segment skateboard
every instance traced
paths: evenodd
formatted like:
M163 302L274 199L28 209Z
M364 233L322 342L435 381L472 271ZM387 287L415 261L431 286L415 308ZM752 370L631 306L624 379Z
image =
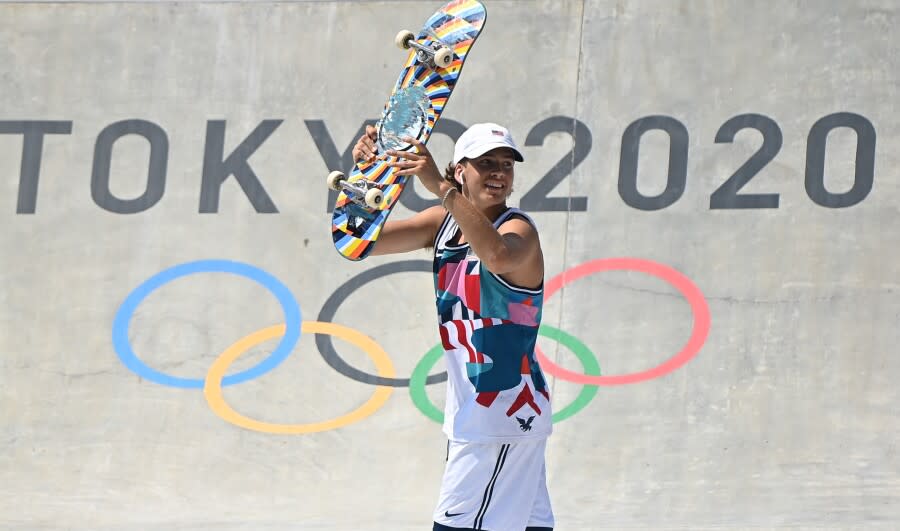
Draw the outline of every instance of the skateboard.
M394 169L388 165L399 159L385 154L387 150L408 151L415 147L401 139L408 136L426 144L456 85L466 57L482 29L486 19L486 10L478 0L452 0L434 13L417 34L404 29L395 36L397 47L410 51L376 125L378 155L374 161L356 161L348 177L342 171L332 171L327 178L328 187L339 192L332 215L331 228L334 245L340 254L350 260L362 260L372 251L382 228L410 177L394 175Z

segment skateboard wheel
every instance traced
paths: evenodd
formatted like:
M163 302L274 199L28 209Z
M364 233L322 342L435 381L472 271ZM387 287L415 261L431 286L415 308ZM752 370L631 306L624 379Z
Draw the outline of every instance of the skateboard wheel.
M448 66L452 63L454 54L452 49L443 47L435 52L434 59L435 65L439 67L444 68Z
M376 188L374 188L367 191L365 195L365 202L367 206L371 208L376 209L380 206L383 201L384 197L383 190Z
M410 31L406 30L402 30L396 35L395 39L395 43L399 48L404 49L409 49L410 47L409 42L416 36Z
M340 171L333 171L328 175L327 182L328 187L333 190L337 191L341 191L341 182L345 180L345 174Z

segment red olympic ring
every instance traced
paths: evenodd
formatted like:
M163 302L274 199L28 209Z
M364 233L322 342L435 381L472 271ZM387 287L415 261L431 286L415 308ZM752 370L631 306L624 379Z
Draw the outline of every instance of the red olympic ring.
M648 260L632 258L610 258L593 260L569 269L546 282L544 297L546 301L557 291L569 283L594 273L612 270L630 270L646 273L666 281L680 292L691 306L694 321L691 335L681 351L661 364L646 371L617 375L607 375L591 376L567 370L549 360L537 346L536 353L541 368L546 372L564 380L582 384L604 385L609 386L635 383L660 377L681 367L696 355L704 344L709 332L711 321L709 309L703 294L691 280L673 268Z

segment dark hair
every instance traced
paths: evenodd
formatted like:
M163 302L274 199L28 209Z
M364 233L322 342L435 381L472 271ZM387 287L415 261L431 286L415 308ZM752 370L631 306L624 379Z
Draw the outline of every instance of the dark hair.
M449 163L444 172L443 179L460 192L462 192L461 186L459 182L455 179L455 173L456 165L452 163ZM461 163L467 159L463 159L458 163Z

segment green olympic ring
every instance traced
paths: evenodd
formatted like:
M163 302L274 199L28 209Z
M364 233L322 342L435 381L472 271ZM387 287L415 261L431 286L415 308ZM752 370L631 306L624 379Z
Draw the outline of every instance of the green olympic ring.
M432 403L426 392L425 381L430 371L444 353L443 346L439 343L424 355L411 374L409 385L410 395L415 406L427 417L439 423L443 423L444 419L443 412ZM576 338L560 330L542 323L538 331L539 335L555 340L564 345L579 358L586 375L598 376L601 374L599 364L593 352ZM572 403L552 415L553 422L559 422L577 413L593 400L599 389L597 385L585 385Z

